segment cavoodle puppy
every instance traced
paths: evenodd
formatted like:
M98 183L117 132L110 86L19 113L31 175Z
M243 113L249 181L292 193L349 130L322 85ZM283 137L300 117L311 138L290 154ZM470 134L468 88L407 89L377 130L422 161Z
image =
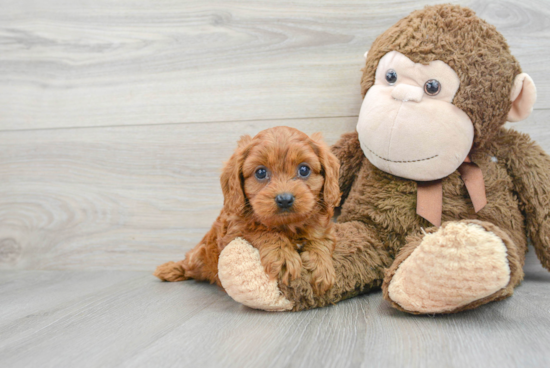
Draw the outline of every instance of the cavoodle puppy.
M238 147L225 166L220 179L224 198L224 207L210 230L196 247L187 253L184 260L177 262L169 262L158 267L154 275L164 281L179 281L188 279L205 280L221 285L217 275L218 256L223 248L237 237L243 238L259 250L261 261L267 272L272 278L281 277L286 284L300 276L302 267L311 272L311 284L316 293L321 294L330 288L335 278L335 271L332 262L332 255L335 245L335 237L331 219L340 199L338 180L339 174L339 162L317 133L310 137L296 129L287 127L276 127L259 132L254 138L243 136L238 143Z

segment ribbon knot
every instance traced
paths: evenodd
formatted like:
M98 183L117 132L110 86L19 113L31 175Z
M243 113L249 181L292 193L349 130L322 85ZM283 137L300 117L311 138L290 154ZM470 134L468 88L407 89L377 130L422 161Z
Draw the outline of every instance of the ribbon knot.
M443 196L442 179L431 181L417 182L417 206L416 213L427 220L435 226L441 226ZM480 211L487 203L485 186L481 169L467 157L465 161L459 166L458 171L465 185L473 205L476 213Z

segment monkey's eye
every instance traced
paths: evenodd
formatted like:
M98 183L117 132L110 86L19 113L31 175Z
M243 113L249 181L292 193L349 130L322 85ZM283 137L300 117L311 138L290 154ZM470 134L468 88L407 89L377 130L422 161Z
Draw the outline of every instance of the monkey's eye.
M391 85L393 85L397 80L397 74L395 70L391 69L389 69L386 73L385 77L387 82Z
M311 171L311 170L307 165L303 164L299 166L298 171L298 176L302 178L306 178L310 175Z
M267 169L264 167L260 167L256 169L255 174L256 179L261 180L265 180L267 177Z
M431 79L426 82L424 86L424 90L426 94L430 96L434 96L438 94L441 90L441 85L437 80L433 79Z

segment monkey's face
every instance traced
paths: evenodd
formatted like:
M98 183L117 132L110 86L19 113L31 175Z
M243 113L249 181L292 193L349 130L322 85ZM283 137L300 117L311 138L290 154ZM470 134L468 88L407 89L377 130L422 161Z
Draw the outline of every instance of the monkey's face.
M392 51L380 59L376 72L375 83L367 92L362 105L357 127L362 150L371 163L385 172L408 179L423 181L436 180L450 175L462 164L472 147L474 136L474 127L468 115L453 104L453 99L460 85L459 77L450 66L441 61L434 61L427 65L417 64L401 53Z

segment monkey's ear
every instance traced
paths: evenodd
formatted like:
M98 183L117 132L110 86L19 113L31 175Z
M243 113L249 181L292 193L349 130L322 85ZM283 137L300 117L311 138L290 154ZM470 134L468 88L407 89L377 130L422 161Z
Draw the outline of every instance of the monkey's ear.
M366 61L367 57L369 50L367 50L364 54L364 58Z
M531 77L527 73L522 73L516 76L511 92L512 107L508 115L508 121L515 122L526 119L531 113L536 100L537 94L535 85Z
M315 150L319 157L324 175L325 181L323 187L323 199L330 207L337 207L339 204L341 195L339 185L339 173L340 165L339 161L336 157L330 150L330 149L323 140L321 133L314 133L310 137L315 146Z
M230 213L239 213L243 211L245 206L245 197L242 179L242 167L250 149L251 137L246 135L239 140L237 149L226 163L221 174L220 181L224 198L224 206Z

